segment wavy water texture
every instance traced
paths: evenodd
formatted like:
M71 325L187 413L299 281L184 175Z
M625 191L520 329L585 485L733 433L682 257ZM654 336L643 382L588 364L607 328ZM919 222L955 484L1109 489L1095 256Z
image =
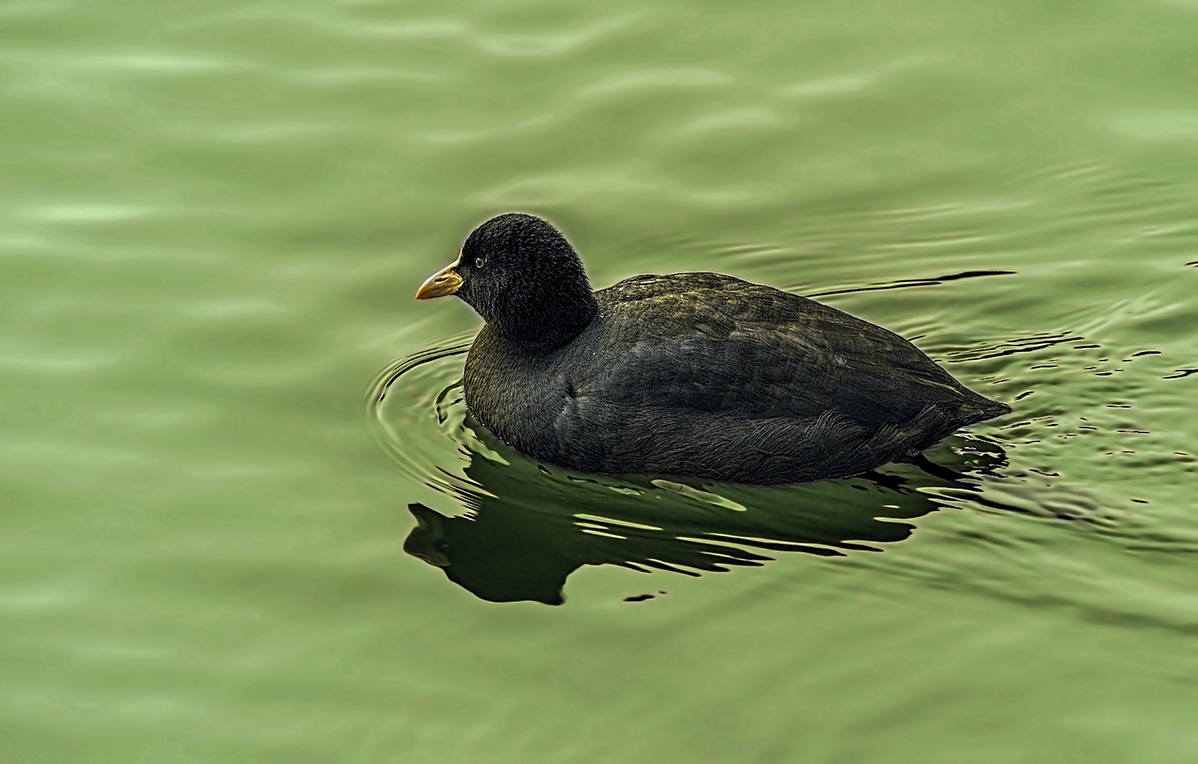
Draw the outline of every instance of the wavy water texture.
M1193 761L1198 525L1193 507L1198 253L1192 0L1075 4L677 2L574 4L511 0L439 3L19 1L0 4L0 393L0 731L0 761L285 761ZM954 436L928 455L957 474L900 464L849 480L773 489L571 474L516 455L471 421L460 396L462 353L479 322L464 304L410 300L419 282L455 257L465 233L488 216L516 208L550 217L580 250L596 288L638 273L714 270L813 296L908 336L970 386L1014 405L1013 415Z

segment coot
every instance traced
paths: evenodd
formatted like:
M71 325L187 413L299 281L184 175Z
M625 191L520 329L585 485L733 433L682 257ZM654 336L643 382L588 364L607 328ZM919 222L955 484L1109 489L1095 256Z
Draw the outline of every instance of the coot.
M588 473L673 475L743 483L774 484L853 475L925 449L959 428L1009 412L1011 408L969 390L908 341L883 328L801 296L713 272L635 276L593 293L578 254L557 229L539 217L511 212L486 221L468 236L457 260L420 285L417 300L457 294L486 320L468 354L464 374L465 401L472 415L503 441L537 460Z

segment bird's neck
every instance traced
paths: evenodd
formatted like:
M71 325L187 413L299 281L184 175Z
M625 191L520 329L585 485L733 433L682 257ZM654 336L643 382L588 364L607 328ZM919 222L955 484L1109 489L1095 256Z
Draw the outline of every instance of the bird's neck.
M588 326L598 312L598 305L590 289L586 287L572 292L557 291L525 304L520 311L506 316L497 323L496 329L509 342L519 345L529 352L545 353L550 352L570 342Z

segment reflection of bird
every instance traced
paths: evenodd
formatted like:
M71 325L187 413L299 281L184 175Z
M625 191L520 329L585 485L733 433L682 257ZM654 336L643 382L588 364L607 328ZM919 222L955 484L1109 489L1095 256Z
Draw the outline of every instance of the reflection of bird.
M928 447L960 427L1009 412L1009 407L968 390L909 342L887 330L811 300L721 274L699 273L633 277L593 294L577 253L555 228L537 217L512 213L491 219L469 234L458 260L423 283L416 298L458 294L487 321L467 357L463 388L470 411L498 437L536 459L591 473L679 475L746 483L784 483L855 474Z
M907 537L913 528L906 523L875 520L877 511L914 517L934 508L925 496L913 493L899 500L912 504L910 510L878 510L878 494L860 494L834 482L817 484L839 491L807 497L809 508L788 494L788 506L739 512L702 503L667 490L653 490L651 495L622 495L597 485L543 478L540 474L525 482L498 464L477 456L469 472L473 479L485 478L487 492L499 495L480 497L477 508L465 516L447 517L420 503L408 504L417 524L403 544L405 552L443 570L446 576L485 601L532 600L554 605L563 603L562 589L568 576L583 565L614 565L638 570L659 569L694 575L762 564L772 558L752 549L803 552L825 556L843 554L837 549L866 549L862 540L895 542ZM889 504L895 502L888 490L876 485L870 489L884 491Z
M640 479L620 481L568 478L556 473L547 477L531 464L504 465L474 452L466 469L467 483L451 487L469 512L449 517L419 502L407 505L417 523L403 544L404 551L442 570L449 579L483 599L498 602L525 600L561 605L566 578L583 565L611 565L638 570L664 570L693 575L761 565L783 551L830 556L871 549L908 538L914 527L906 522L936 509L939 502L918 488L933 479L972 495L976 491L967 478L955 479L910 472L915 484L895 473L779 489L721 485L719 496L744 508L740 512L710 502L718 497L699 491L689 494ZM1004 461L998 449L965 455L949 452L953 467L972 473ZM973 441L970 448L995 448Z

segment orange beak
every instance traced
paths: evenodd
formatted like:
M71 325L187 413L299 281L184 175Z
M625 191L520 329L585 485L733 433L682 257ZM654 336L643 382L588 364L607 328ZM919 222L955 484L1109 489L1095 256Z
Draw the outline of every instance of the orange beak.
M427 279L416 292L415 299L429 299L453 294L457 292L463 281L461 276L454 269L460 264L460 258Z

